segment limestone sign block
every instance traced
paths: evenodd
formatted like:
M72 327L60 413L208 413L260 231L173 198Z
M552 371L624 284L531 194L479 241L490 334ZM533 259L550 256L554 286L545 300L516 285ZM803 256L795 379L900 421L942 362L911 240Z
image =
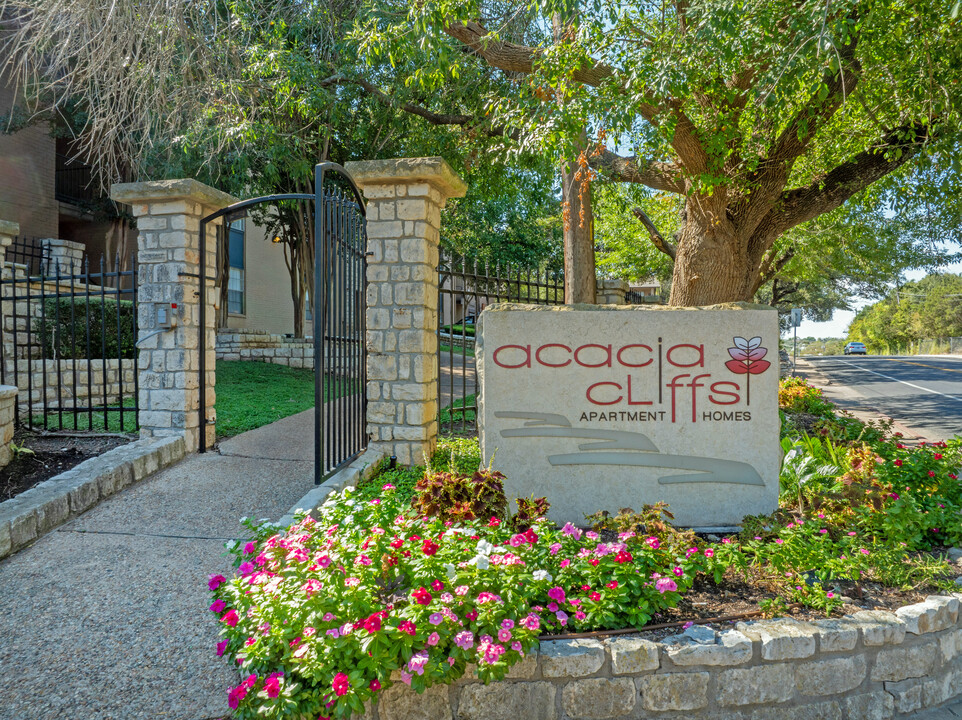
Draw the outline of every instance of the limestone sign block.
M776 310L740 302L703 308L672 308L656 306L536 306L505 303L488 306L481 315L476 354L480 384L479 431L484 462L507 475L506 489L512 497L548 496L554 521L582 523L586 514L629 507L639 511L644 503L667 502L679 525L697 527L735 526L746 515L771 513L777 506L780 453L777 399L778 370L776 361L779 335Z

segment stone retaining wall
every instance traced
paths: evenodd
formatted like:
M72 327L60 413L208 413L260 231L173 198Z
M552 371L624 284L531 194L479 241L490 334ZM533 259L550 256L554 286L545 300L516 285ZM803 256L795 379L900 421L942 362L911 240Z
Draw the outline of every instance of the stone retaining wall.
M12 451L10 447L14 434L14 425L16 413L16 402L18 390L15 386L0 385L0 468L5 467L12 458Z
M97 359L88 361L84 359L49 360L22 360L15 364L8 361L4 369L6 381L15 384L20 390L19 403L24 407L30 401L35 405L43 403L44 395L48 404L60 401L67 407L72 399L93 399L102 401L106 393L107 403L117 403L121 397L135 398L135 360Z
M237 361L257 361L299 368L313 368L314 350L313 339L298 339L256 330L220 330L217 334L216 356L218 360Z
M541 642L541 650L512 668L504 681L485 685L468 675L450 686L436 686L419 695L397 682L365 716L370 720L523 720L682 718L694 720L884 720L940 705L962 693L962 631L959 624L959 596L930 596L924 603L903 607L896 612L868 611L837 619L807 623L783 619L741 623L722 633L699 626L656 643L635 636Z

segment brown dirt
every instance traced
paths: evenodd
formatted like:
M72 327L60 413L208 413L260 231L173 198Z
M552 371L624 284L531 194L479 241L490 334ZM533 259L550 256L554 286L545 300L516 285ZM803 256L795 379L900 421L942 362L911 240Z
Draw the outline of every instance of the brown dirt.
M39 435L25 430L19 430L12 442L33 452L17 452L9 464L0 470L0 502L12 498L42 482L70 469L87 459L98 456L109 450L132 441L134 437L111 436L107 437L60 437Z

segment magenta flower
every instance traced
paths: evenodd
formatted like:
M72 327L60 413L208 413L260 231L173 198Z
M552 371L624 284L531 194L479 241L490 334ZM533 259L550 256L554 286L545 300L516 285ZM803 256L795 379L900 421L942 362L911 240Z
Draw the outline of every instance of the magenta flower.
M420 676L423 675L424 669L429 660L429 656L427 652L422 650L412 656L407 665L407 670Z
M580 541L582 535L582 531L571 523L568 521L562 529L563 534L573 537L576 541Z
M336 620L336 616L329 612L328 612L321 618L325 622L330 622Z
M518 641L514 641L511 646L511 649L517 652L522 652L522 646L520 642Z
M220 618L220 621L225 623L231 627L235 627L239 621L239 617L234 609L231 609Z
M681 567L675 566L673 569L674 576L681 577L684 575L684 571Z
M238 568L238 572L243 576L245 576L251 573L256 569L254 564L249 561L243 561Z
M356 560L356 564L364 566L370 566L372 563L371 559L368 556L361 554Z
M498 641L504 643L510 641L512 637L511 631L507 629L501 628L498 632Z
M217 599L210 605L209 609L210 611L218 614L222 612L226 608L226 603L221 599Z
M230 708L235 710L238 708L240 701L246 697L248 690L245 684L242 684L229 690L228 693L228 703Z
M501 627L505 629L510 630L514 628L515 624L513 620L509 618L502 619Z
M562 546L560 543L554 543L549 546L549 551L551 555L555 555L561 550Z
M217 574L209 576L208 586L211 591L215 590L222 584L226 581L226 577L222 575Z
M257 547L256 542L250 541L244 546L244 554L250 554L254 553Z
M335 693L339 697L347 693L350 687L349 677L344 673L339 672L335 676L332 682L332 687Z
M270 675L265 679L264 690L269 698L277 698L280 692L280 679L283 675L282 671Z
M228 640L226 639L217 643L216 647L216 651L218 656L223 656L226 650L228 644Z
M530 631L536 631L540 629L540 620L538 616L532 613L525 618L520 622L524 627Z
M316 560L316 564L322 569L326 569L330 565L331 561L330 557L326 555L323 555Z
M434 613L429 616L429 621L431 624L436 626L442 623L444 618L441 613Z
M660 548L660 540L656 537L650 537L645 540L646 544L652 549L656 550Z
M560 587L554 587L547 592L548 596L552 599L556 601L561 603L565 602L565 591Z

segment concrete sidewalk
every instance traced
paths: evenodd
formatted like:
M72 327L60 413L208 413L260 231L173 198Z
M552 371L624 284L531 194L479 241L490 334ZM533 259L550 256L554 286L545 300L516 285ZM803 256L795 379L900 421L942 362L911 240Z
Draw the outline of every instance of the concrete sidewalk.
M206 720L228 715L226 688L237 681L225 662L215 656L216 620L207 610L207 575L231 569L222 545L244 533L237 520L243 515L278 520L313 487L313 409L223 442L218 450L193 456L118 494L0 563L0 720L134 720L150 718L169 720Z

